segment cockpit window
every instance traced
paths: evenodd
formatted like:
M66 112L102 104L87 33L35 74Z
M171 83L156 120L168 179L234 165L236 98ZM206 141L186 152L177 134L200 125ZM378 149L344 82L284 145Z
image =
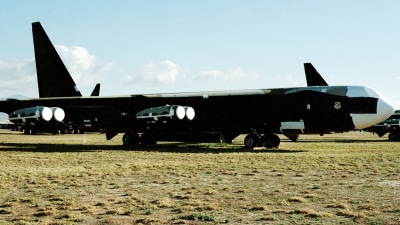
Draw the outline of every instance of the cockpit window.
M381 98L381 96L374 90L368 87L358 86L329 86L325 87L313 87L297 88L289 89L285 94L295 93L299 91L314 91L331 94L334 95L342 96L355 97L366 97Z
M364 87L357 87L351 86L353 87L348 87L347 97L374 97L378 98L379 96L375 91L370 88Z
M340 96L346 96L347 92L348 92L348 88L345 86L330 86L326 92L326 93Z
M370 88L365 88L367 92L369 95L369 96L378 98L379 97L381 96L374 90Z

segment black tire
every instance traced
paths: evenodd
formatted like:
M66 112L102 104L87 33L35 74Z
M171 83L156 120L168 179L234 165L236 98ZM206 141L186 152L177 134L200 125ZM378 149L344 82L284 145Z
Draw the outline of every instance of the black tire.
M123 145L128 145L139 144L139 135L131 132L128 132L124 134L122 138Z
M259 140L259 139L256 135L252 134L248 134L245 138L244 141L244 145L246 149L252 149L257 146L258 146Z
M270 148L271 148L272 144L271 145L271 140L270 135L263 135L260 140L263 144L262 143L263 147Z
M397 135L392 133L391 132L388 136L389 141L395 141L397 139Z
M280 143L280 138L275 134L271 134L267 135L264 135L262 138L262 139L265 144L263 145L267 148L269 148L278 147Z
M257 147L265 147L265 140L264 142L263 138L260 138L258 142Z
M272 147L279 147L280 143L280 139L279 136L275 135L277 134L272 134L271 137L272 143Z
M154 134L149 134L150 136L150 143L148 144L157 144L157 136Z
M148 134L144 133L143 133L140 138L140 144L144 145L148 145L150 140Z
M146 145L152 144L156 144L157 142L156 138L153 134L143 133L141 136L140 140L141 144Z

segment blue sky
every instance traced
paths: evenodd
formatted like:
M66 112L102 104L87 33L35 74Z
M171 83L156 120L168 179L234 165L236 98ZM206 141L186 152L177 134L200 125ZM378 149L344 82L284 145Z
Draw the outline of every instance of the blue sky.
M6 1L0 1L0 97L7 97L16 94L32 97L38 97L31 26L32 22L40 21L75 80L83 95L89 95L96 83L101 83L101 96L150 93L268 88L306 86L303 63L311 62L330 85L359 85L373 87L400 109L400 26L400 1L237 1L233 0L206 1L73 1Z

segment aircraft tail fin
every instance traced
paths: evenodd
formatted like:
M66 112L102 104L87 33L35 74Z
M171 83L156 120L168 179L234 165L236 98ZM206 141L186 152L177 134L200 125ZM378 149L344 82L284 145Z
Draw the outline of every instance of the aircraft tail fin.
M71 97L82 96L75 83L65 66L50 40L39 21L32 24L33 39L35 55L36 67L38 83L39 95L40 98L45 97Z
M100 83L97 83L95 87L92 92L91 96L99 96L100 92Z
M307 86L329 86L327 83L313 66L311 63L304 63L304 66L307 83Z

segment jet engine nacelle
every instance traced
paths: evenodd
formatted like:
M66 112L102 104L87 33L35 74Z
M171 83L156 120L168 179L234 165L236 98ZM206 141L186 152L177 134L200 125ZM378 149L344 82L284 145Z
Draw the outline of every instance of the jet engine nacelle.
M165 105L167 106L163 106L145 109L136 114L137 119L139 120L143 120L145 121L154 123L158 121L164 121L176 119L181 120L186 117L188 120L192 120L194 118L195 114L195 113L193 108L188 106L170 105Z
M9 119L11 122L19 124L20 123L28 123L47 122L53 119L58 122L61 122L65 117L65 113L63 109L55 107L49 108L50 107L38 106L36 107L26 108L17 110L9 114Z
M62 122L63 121L65 117L65 113L63 109L56 107L51 107L51 108L53 115L53 119L58 122Z

